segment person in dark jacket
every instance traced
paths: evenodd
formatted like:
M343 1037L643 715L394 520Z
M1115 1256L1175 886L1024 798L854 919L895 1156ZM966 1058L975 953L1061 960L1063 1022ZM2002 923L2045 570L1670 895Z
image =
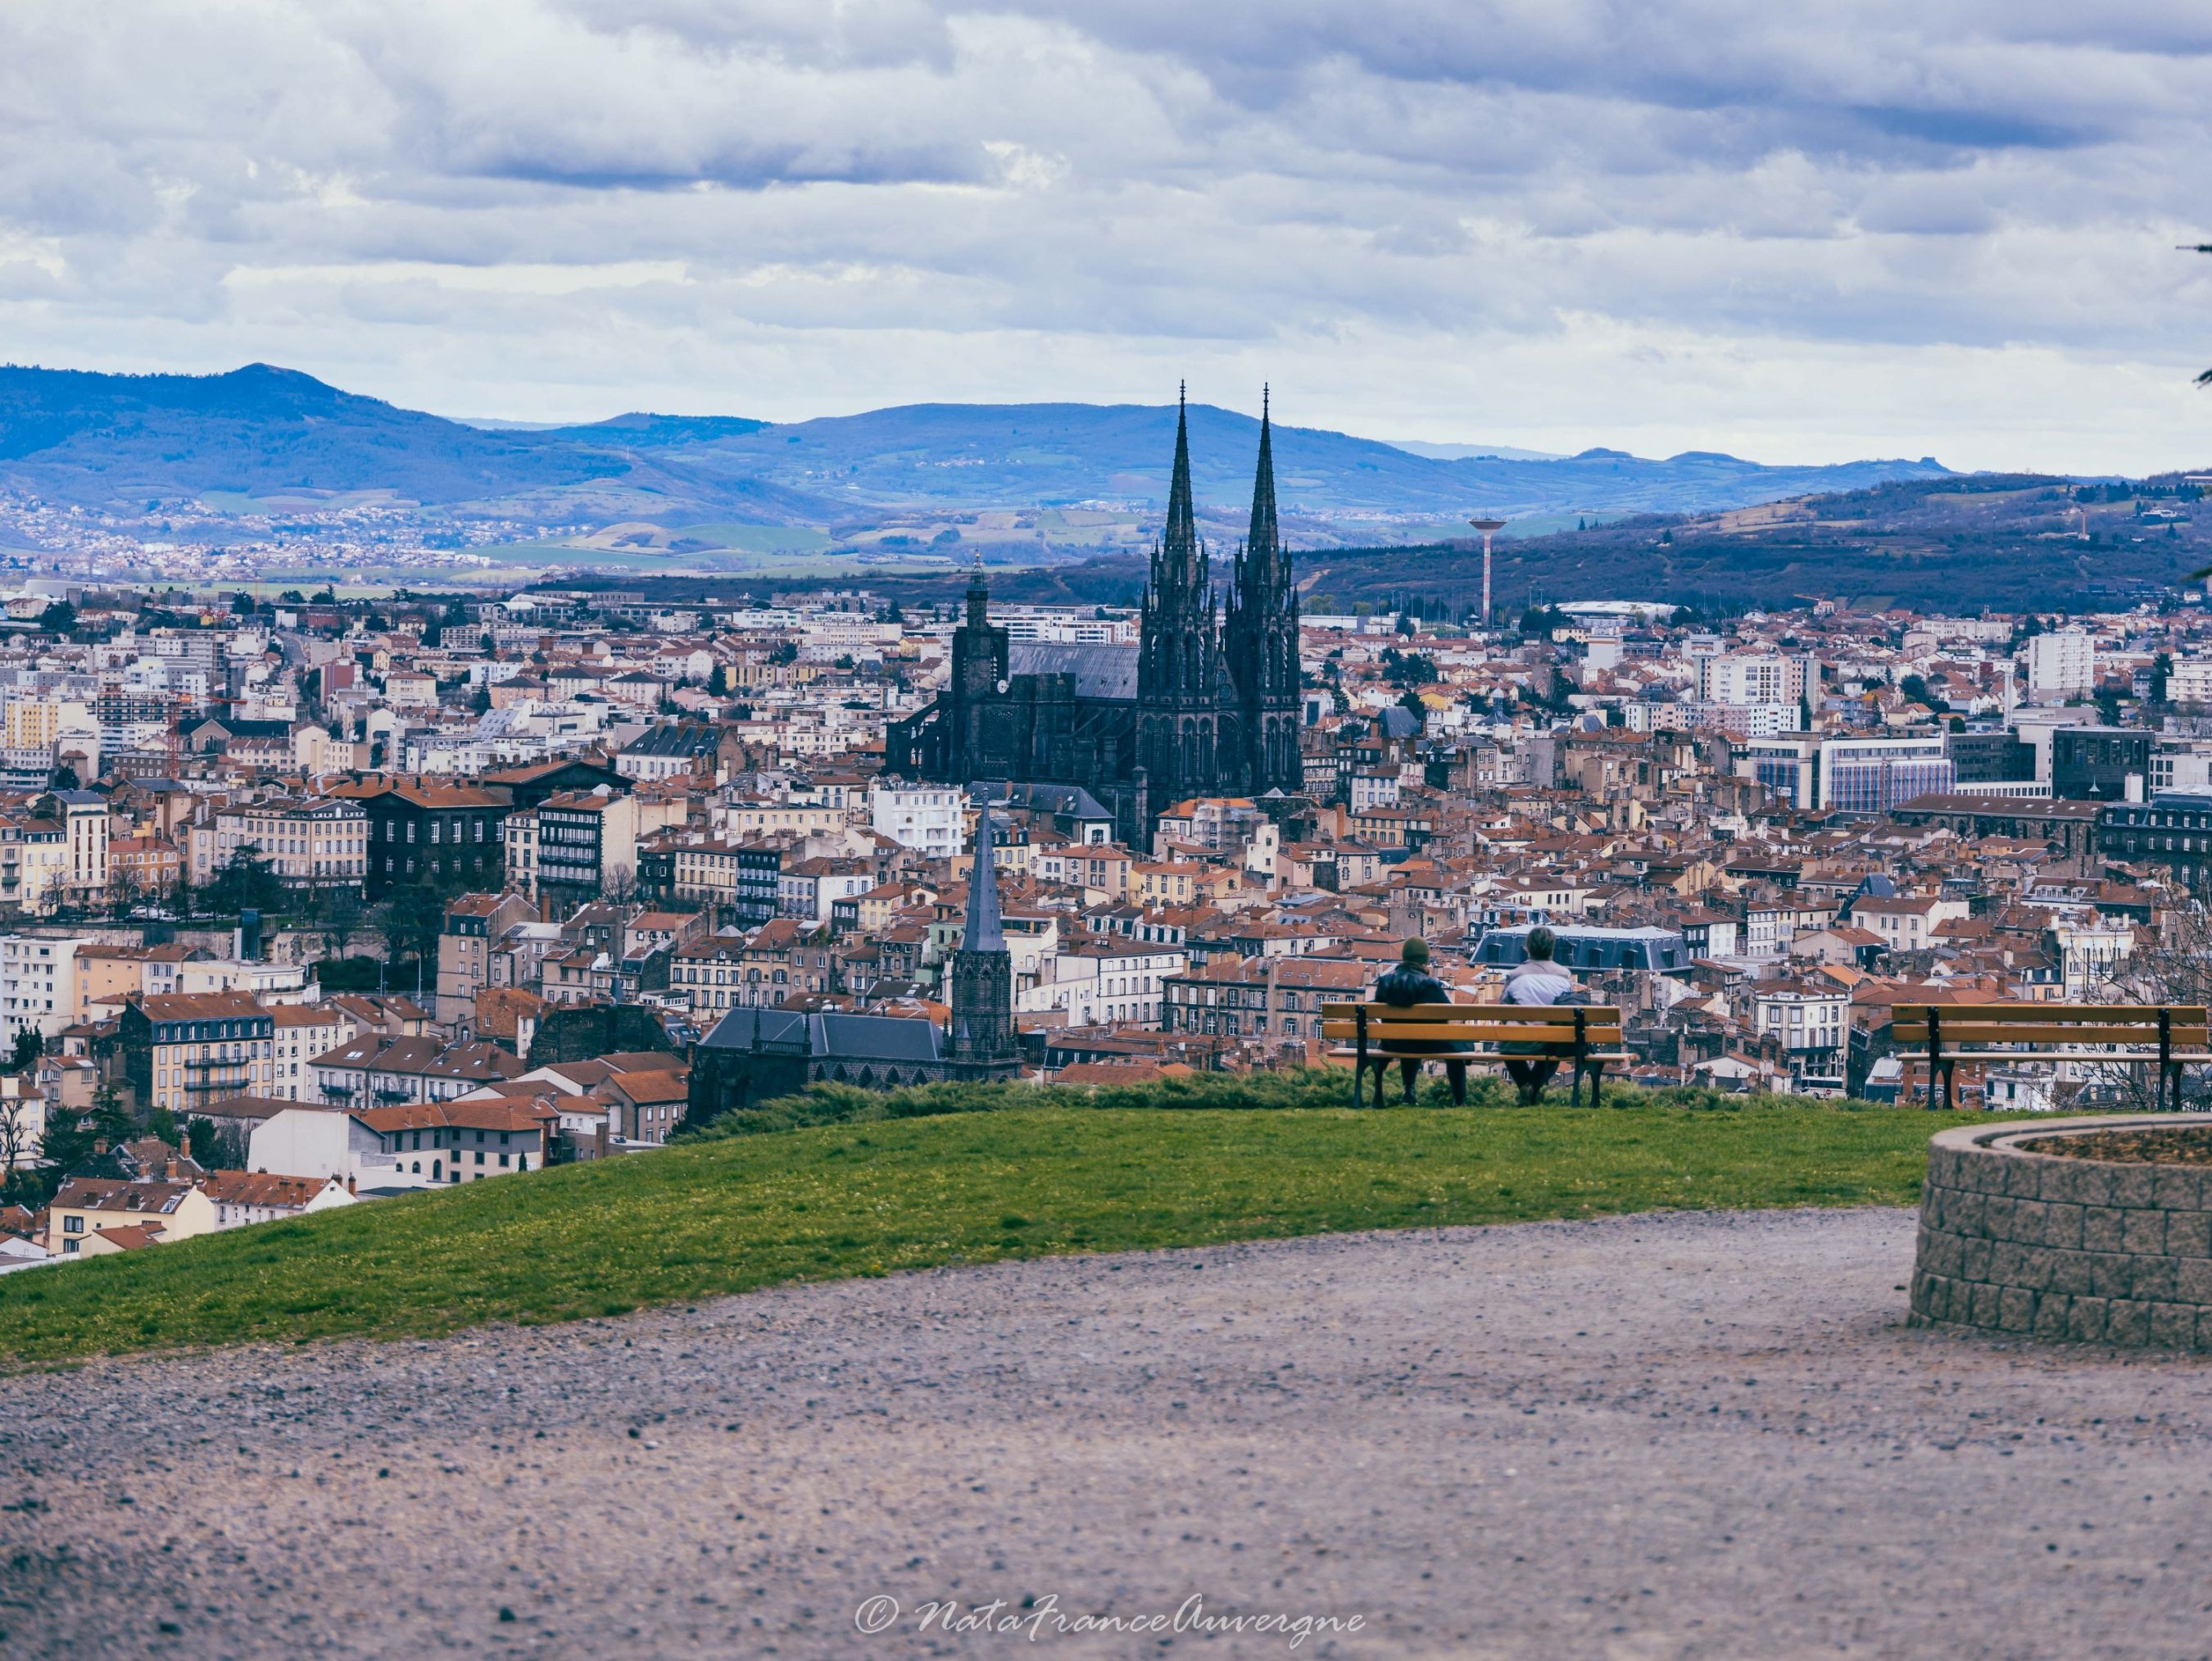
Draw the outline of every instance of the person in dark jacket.
M1403 942L1400 964L1377 981L1376 1001L1395 1007L1408 1008L1425 1004L1448 1004L1452 1001L1445 984L1427 972L1431 955L1424 940L1413 937ZM1404 1042L1399 1048L1444 1056L1465 1053L1466 1045L1449 1040ZM1445 1068L1455 1105L1466 1105L1467 1063L1447 1060ZM1409 1056L1400 1058L1402 1101L1411 1103L1421 1061ZM1388 1060L1377 1062L1375 1105L1382 1107Z

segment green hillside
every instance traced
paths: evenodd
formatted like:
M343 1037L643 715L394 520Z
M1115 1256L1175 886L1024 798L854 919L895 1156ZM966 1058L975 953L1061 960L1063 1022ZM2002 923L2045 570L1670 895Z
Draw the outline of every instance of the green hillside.
M2126 606L2173 587L2212 557L2212 515L2201 514L2200 491L2179 476L2086 485L2053 477L1993 476L1910 481L1721 513L1632 516L1543 534L1508 534L1495 545L1494 590L1505 605L1608 599L1663 600L1708 609L1794 605L1820 598L1875 611L1892 604L1932 612ZM1425 598L1456 611L1480 575L1480 552L1462 545L1315 551L1300 558L1301 575L1340 603L1390 605Z
M1592 1110L1129 1109L1036 1106L769 1131L393 1200L0 1279L0 1360L37 1366L107 1353L203 1344L438 1334L489 1322L542 1323L598 1317L775 1284L1058 1253L1162 1247L1346 1231L1574 1217L1646 1210L1911 1202L1936 1122L1917 1110L1793 1103L1679 1108L1645 1104ZM1035 1100L1018 1087L994 1100Z

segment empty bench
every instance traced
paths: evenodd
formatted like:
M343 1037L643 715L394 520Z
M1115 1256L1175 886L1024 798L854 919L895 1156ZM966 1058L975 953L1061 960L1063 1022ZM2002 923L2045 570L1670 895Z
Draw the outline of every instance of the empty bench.
M1507 1062L1553 1059L1575 1068L1571 1100L1579 1106L1583 1077L1590 1079L1590 1105L1598 1106L1604 1067L1632 1059L1623 1048L1622 1012L1616 1007L1427 1004L1403 1007L1379 1003L1338 1004L1323 1006L1323 1037L1334 1044L1333 1056L1353 1060L1353 1105L1359 1105L1367 1067L1377 1068L1376 1105L1382 1104L1382 1073L1393 1060L1438 1061L1498 1068ZM1545 1055L1501 1054L1495 1046L1509 1043L1547 1045ZM1465 1051L1439 1054L1434 1047L1441 1043L1468 1046Z
M1929 1069L1926 1104L1929 1110L1954 1106L1953 1076L1958 1062L2077 1060L2106 1065L2155 1066L2158 1069L2157 1104L2179 1108L2184 1065L2212 1063L2212 1028L2208 1028L2208 1008L2199 1006L2021 1003L1899 1005L1893 1009L1892 1034L1897 1047L1924 1054Z

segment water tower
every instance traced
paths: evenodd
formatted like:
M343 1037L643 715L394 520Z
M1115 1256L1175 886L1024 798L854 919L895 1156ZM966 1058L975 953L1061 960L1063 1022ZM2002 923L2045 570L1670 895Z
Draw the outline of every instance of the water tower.
M1468 522L1481 534L1483 546L1482 626L1486 631L1492 625L1492 536L1508 522L1496 518L1474 518Z

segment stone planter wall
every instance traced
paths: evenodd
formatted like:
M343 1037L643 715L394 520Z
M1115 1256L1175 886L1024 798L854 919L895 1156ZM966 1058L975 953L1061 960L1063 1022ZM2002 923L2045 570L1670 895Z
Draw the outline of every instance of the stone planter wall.
M2069 1118L1943 1131L1934 1139L1923 1193L1910 1317L1913 1324L1953 1324L2075 1342L2212 1351L2212 1168L2111 1162L2027 1153L2017 1143L2064 1133L2171 1124L2212 1128L2203 1115L2161 1115L2135 1117Z

